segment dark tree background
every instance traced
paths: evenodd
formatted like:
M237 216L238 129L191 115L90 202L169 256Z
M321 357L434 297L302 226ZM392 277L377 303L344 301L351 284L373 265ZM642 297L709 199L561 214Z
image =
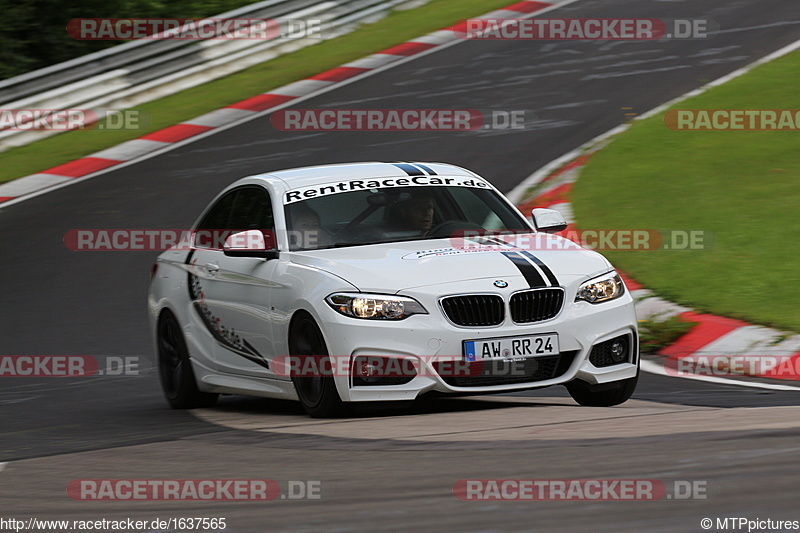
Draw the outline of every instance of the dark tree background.
M0 79L5 79L119 44L125 41L80 41L72 39L66 31L67 22L74 18L131 18L135 17L170 18L195 18L208 17L250 4L256 0L0 0Z

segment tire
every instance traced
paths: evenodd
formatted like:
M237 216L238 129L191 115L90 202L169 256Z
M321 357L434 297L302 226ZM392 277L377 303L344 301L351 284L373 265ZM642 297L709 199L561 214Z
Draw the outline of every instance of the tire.
M315 418L327 418L341 416L349 412L348 406L341 400L332 376L322 376L304 377L292 376L292 381L294 385L299 399L307 414ZM326 359L329 354L322 333L313 319L308 316L302 316L295 321L290 330L289 348L291 356L317 356L320 361ZM324 364L319 364L316 368L325 368Z
M632 378L604 384L592 385L580 380L574 380L566 384L567 391L577 403L583 406L600 407L609 407L621 404L628 400L632 395L636 387L639 375L637 370L637 375Z
M196 380L192 367L183 333L177 320L171 312L165 311L159 319L157 340L158 352L158 365L161 385L164 395L171 407L178 409L189 409L214 406L218 398L218 394L201 392L197 387Z

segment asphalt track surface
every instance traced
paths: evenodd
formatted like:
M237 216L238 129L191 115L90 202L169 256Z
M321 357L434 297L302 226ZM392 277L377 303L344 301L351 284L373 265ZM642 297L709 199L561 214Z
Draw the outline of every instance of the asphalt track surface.
M61 240L68 230L82 228L186 228L221 187L244 175L303 165L366 160L446 161L473 169L506 192L539 167L624 121L628 112L640 113L749 63L800 38L800 5L794 0L726 1L654 1L585 0L550 13L548 17L711 18L723 31L709 39L660 42L464 42L303 102L299 108L452 108L529 111L525 129L512 131L367 133L286 133L274 129L266 116L138 163L0 210L2 269L0 353L18 355L140 356L140 376L73 379L4 378L0 392L0 464L0 517L80 518L213 516L228 518L228 531L446 530L451 531L557 530L700 531L700 519L731 516L796 520L800 421L797 393L758 390L644 375L633 400L620 408L600 410L576 407L559 387L507 397L423 401L410 412L365 412L358 419L320 422L305 418L296 404L235 397L225 398L217 408L191 413L168 410L158 391L144 311L148 271L156 253L67 251ZM69 480L86 479L136 479L269 478L285 484L290 480L321 480L322 500L265 502L75 502L64 493ZM699 480L709 488L704 500L640 502L462 502L452 495L457 479L620 479Z

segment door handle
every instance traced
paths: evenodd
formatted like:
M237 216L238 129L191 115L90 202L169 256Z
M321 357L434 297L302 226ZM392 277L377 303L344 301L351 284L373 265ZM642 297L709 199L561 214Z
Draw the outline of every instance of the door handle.
M203 266L204 270L211 276L212 276L216 275L219 270L220 266L212 263L209 263Z

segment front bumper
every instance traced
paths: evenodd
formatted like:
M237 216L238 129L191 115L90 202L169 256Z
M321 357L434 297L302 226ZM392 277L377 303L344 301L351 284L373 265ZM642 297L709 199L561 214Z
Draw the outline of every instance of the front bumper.
M449 322L437 307L437 300L424 295L403 292L421 302L431 314L413 316L401 321L373 321L346 317L329 308L321 310L321 327L331 356L353 359L358 356L379 356L387 358L410 359L420 371L408 383L372 386L355 383L351 375L338 374L333 377L343 401L362 402L412 400L421 394L432 392L467 394L499 393L551 386L579 379L591 384L607 383L635 377L638 369L638 333L633 301L629 292L613 301L596 304L568 300L557 317L546 321L522 325L515 324L509 319L499 326L478 328L458 327ZM551 333L558 334L561 356L570 358L552 378L501 384L459 386L437 373L434 362L438 360L463 360L463 341ZM595 366L589 359L593 346L624 334L630 339L630 355L627 362L600 367Z

